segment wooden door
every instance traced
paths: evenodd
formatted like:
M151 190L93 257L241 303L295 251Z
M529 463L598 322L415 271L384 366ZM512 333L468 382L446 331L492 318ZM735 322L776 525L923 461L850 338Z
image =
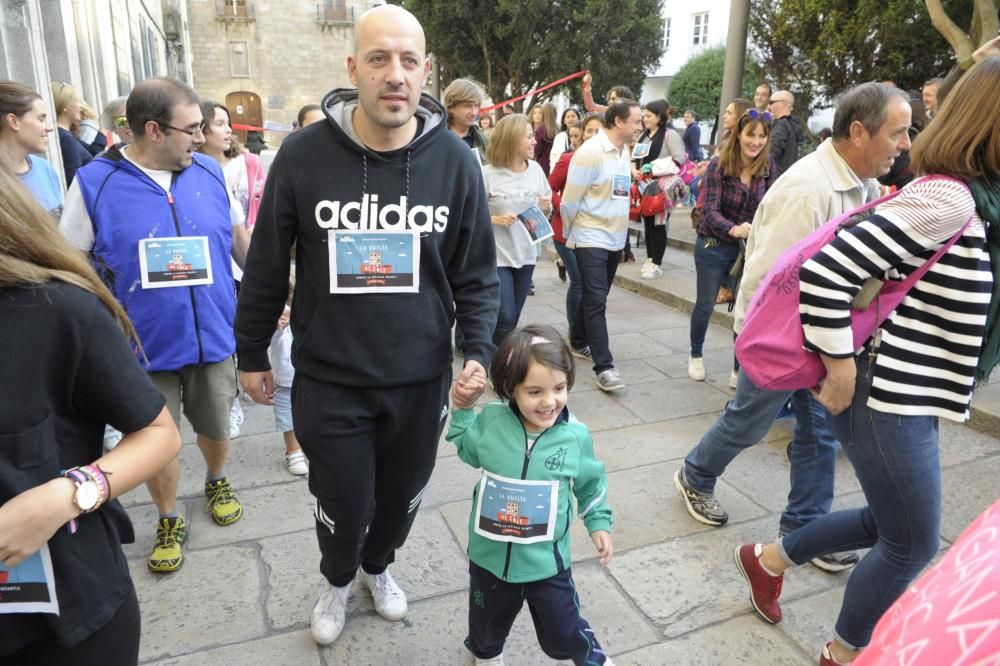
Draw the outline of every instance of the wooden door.
M225 103L231 114L231 121L234 126L239 124L256 127L261 127L263 123L262 111L260 98L256 93L248 91L236 91L226 95ZM245 143L247 139L247 130L238 130L234 127L234 133L241 143Z

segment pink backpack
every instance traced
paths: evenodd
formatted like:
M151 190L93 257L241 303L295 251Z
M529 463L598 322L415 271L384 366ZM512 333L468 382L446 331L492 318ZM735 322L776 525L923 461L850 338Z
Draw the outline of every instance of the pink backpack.
M685 185L690 185L696 177L695 172L697 166L695 162L694 162L687 158L683 164L678 164L679 171L678 175Z
M897 196L897 191L831 219L784 252L761 283L749 305L742 329L736 338L735 350L742 369L757 387L766 390L795 390L815 387L827 374L819 354L805 348L805 339L799 312L800 287L799 274L802 265L833 240L841 229L852 226L851 218ZM855 349L861 347L896 308L910 289L957 240L971 221L971 216L961 230L940 248L933 257L902 281L886 281L868 308L864 310L850 310ZM932 176L937 179L947 178L943 176Z

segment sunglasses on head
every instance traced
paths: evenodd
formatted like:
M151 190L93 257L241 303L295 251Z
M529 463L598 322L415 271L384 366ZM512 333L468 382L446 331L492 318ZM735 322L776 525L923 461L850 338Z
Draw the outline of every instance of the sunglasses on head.
M773 116L770 112L766 111L761 112L754 108L751 108L744 112L745 116L753 120L757 120L760 119L764 121L769 123L773 120Z

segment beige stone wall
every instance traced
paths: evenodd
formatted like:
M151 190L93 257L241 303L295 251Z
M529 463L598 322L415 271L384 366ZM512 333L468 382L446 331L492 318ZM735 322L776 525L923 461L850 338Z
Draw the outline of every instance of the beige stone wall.
M263 119L291 124L300 107L309 103L319 103L323 95L334 88L350 86L346 70L346 58L353 45L353 25L349 23L325 25L317 21L317 0L248 0L256 19L251 21L219 20L216 16L216 0L187 0L188 18L194 87L202 97L223 101L228 93L242 90L254 92L262 99ZM235 41L247 42L250 74L248 78L231 76L229 44ZM276 147L284 135L270 132L264 136L269 146ZM354 4L356 17L374 3L363 0Z

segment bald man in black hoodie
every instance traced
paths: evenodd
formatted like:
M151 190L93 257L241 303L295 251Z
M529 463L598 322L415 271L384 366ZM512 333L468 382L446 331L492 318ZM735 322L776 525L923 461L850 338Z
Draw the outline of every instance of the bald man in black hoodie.
M321 102L326 119L289 136L271 167L242 283L236 320L241 380L255 401L269 405L274 392L266 350L286 299L291 249L295 249L296 290L292 306L293 417L296 434L310 463L309 488L316 499L315 516L324 579L312 617L312 635L318 644L331 644L343 629L347 597L359 566L361 582L371 591L378 614L391 621L407 615L406 597L387 569L408 534L435 461L439 437L447 416L451 374L450 330L456 317L465 335L465 362L457 390L474 400L482 391L499 304L494 242L481 172L473 154L447 127L447 111L433 98L420 92L429 70L422 28L413 14L392 4L367 11L356 24L354 53L347 58L348 72L357 89L334 89Z

